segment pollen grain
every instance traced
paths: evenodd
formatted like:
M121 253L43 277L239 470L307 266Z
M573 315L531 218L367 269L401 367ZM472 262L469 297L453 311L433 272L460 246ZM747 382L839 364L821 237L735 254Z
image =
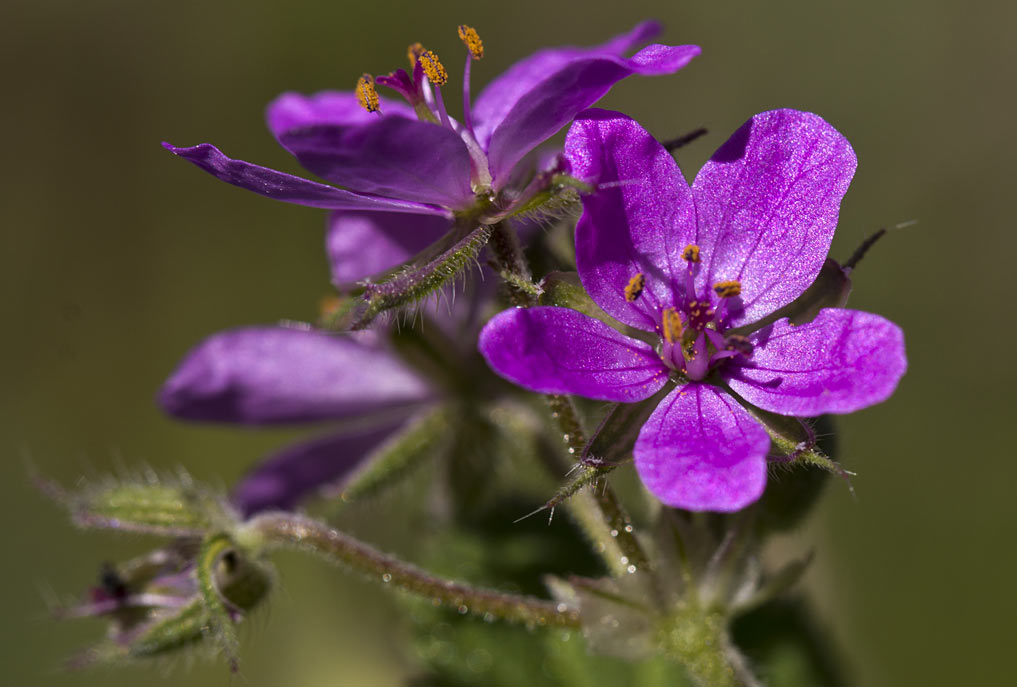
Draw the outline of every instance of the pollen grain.
M627 302L633 302L637 300L643 291L645 284L645 278L643 273L636 273L630 280L624 289L624 297Z
M362 107L369 112L380 112L380 107L379 98L375 86L374 78L369 74L364 74L358 79L355 91L357 100Z
M427 50L423 50L418 57L419 61L429 81L435 86L439 87L444 85L448 80L448 76L447 72L437 56L433 51Z
M423 46L419 41L408 46L407 51L407 57L412 71L415 68L419 57L425 50Z
M469 51L473 59L478 60L482 58L484 54L484 48L483 43L475 29L466 25L458 25L458 35Z
M714 290L720 298L729 298L737 296L741 294L741 283L737 280L727 280L718 282L713 285Z
M682 334L682 325L681 318L676 309L672 307L664 310L662 314L662 322L663 334L666 341L673 344L681 338Z

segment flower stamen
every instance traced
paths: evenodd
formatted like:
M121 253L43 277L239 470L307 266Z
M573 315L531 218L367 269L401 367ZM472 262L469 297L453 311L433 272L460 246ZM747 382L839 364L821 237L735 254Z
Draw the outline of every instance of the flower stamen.
M741 283L737 280L726 280L718 282L713 285L713 288L718 297L723 299L735 297L741 294Z
M472 58L477 60L482 59L484 52L483 43L475 29L466 25L458 25L458 36L467 48Z
M417 55L417 59L420 63L427 77L431 84L437 87L443 86L448 80L448 76L447 72L437 56L433 51L424 49Z
M365 73L358 79L355 91L357 100L361 107L370 113L381 113L379 98L375 85L373 76Z
M666 309L662 312L662 325L663 335L667 343L673 344L681 339L683 331L681 317L675 308L671 307Z
M435 104L442 126L448 129L453 129L443 99L440 87L447 83L448 79L447 72L437 56L433 51L424 49L417 55L417 63L422 69L428 80L433 87Z
M416 42L407 47L407 56L410 66L411 71L416 67L419 57L425 50L422 44L418 42Z
M643 291L645 284L645 278L643 273L637 273L629 281L624 290L625 300L630 303L636 301L640 296Z
M682 258L690 263L700 263L700 249L698 245L692 244L688 244L684 249L682 253Z

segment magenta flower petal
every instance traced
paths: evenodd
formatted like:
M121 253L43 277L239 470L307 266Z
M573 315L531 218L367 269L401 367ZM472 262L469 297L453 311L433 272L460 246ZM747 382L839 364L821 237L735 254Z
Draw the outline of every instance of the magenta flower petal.
M793 326L783 319L758 331L751 336L755 348L750 358L736 358L727 381L733 389L749 402L763 409L786 415L813 416L825 413L847 413L886 400L893 392L906 369L903 332L897 325L875 314L853 310L825 309L810 323Z
M663 386L668 377L667 368L648 344L626 337L602 322L570 309L553 307L506 310L491 320L481 332L478 347L494 371L512 382L538 392L575 394L599 400L629 402L642 400L651 396Z
M450 217L451 213L442 208L415 202L359 194L315 182L243 161L229 158L214 146L206 143L191 147L182 148L163 143L166 149L223 181L273 199L306 206L329 209L368 210L437 215Z
M174 416L192 420L262 424L299 422L356 417L388 410L404 410L432 397L432 391L421 378L369 337L337 336L314 331L271 327L256 327L233 330L213 335L194 348L165 383L158 399L165 411Z
M283 135L295 129L311 126L324 125L355 126L376 122L380 116L376 113L371 113L361 106L353 92L324 91L308 96L292 92L281 93L266 109L266 119L268 127L278 141ZM415 111L405 103L381 97L380 104L383 116L398 116L410 119L416 119Z
M764 490L766 479L766 458L770 445L768 433L734 399L712 386L693 382L674 390L660 404L641 429L634 448L635 465L643 483L654 496L667 505L688 510L729 512L738 510L757 500Z
M471 163L468 151L462 139L450 130L431 123L397 116L374 116L370 121L357 125L339 125L323 124L292 129L280 136L280 143L296 156L303 166L326 180L362 192L437 204L456 209L471 207L475 199L470 186Z
M500 187L513 167L527 152L562 128L578 113L601 98L617 82L632 74L651 75L670 74L682 68L701 51L697 46L649 46L630 58L621 56L635 44L656 32L656 24L646 23L638 26L630 33L612 40L603 45L590 48L569 47L543 50L516 64L488 85L477 99L473 111L476 132L479 142L487 151L495 187Z
M231 495L231 501L245 518L262 511L293 509L305 499L325 487L337 484L354 472L373 451L386 440L399 425L391 423L378 428L350 433L333 434L294 444L267 458L257 465L237 484Z
M732 308L730 327L755 321L794 300L814 281L827 255L836 225L840 204L856 168L856 158L848 141L818 115L792 110L777 110L758 114L741 127L715 154L698 174L692 187L699 216L698 240L709 281L736 280L741 281L741 308Z
M681 258L684 247L695 240L696 215L691 192L672 156L635 121L619 113L590 109L576 119L566 138L565 155L575 176L594 185L597 192L583 196L583 213L576 227L576 261L581 280L593 299L609 314L620 321L643 330L654 331L663 308L672 306L684 292L686 263ZM626 299L625 288L636 274L644 274L645 284L642 294L631 302Z
M361 212L349 212L337 211L329 215L326 247L330 263L333 283L338 286L352 283L377 274L405 262L444 235L451 227L451 221L442 217L393 213Z

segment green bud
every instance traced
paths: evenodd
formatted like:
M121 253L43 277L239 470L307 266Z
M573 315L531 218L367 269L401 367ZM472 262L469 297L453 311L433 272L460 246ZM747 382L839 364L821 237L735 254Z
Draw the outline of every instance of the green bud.
M77 491L68 491L51 484L43 485L44 490L52 495L70 511L73 521L81 527L112 529L173 536L198 536L210 530L231 527L236 518L223 495L203 486L193 483L187 475L181 475L173 478L158 478L151 476L144 480L121 480L107 478L92 484L86 484Z

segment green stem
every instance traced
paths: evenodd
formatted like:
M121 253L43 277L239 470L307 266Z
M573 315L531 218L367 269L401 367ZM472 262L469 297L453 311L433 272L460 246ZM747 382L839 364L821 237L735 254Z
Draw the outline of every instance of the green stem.
M247 522L239 536L261 546L293 548L318 555L395 588L455 609L464 614L468 613L536 626L579 628L578 611L565 605L531 597L474 587L451 580L438 577L376 549L348 535L307 517L291 513L275 512L257 516Z
M234 625L230 618L229 613L215 578L217 566L224 556L233 549L233 541L225 534L216 534L203 542L197 558L195 573L203 605L208 613L208 628L214 640L220 644L232 672L237 672L239 668L238 659L239 643Z
M510 300L516 307L530 307L537 304L537 299L543 291L532 281L532 275L515 232L504 222L499 222L493 226L489 244L492 252L494 265L503 281Z

